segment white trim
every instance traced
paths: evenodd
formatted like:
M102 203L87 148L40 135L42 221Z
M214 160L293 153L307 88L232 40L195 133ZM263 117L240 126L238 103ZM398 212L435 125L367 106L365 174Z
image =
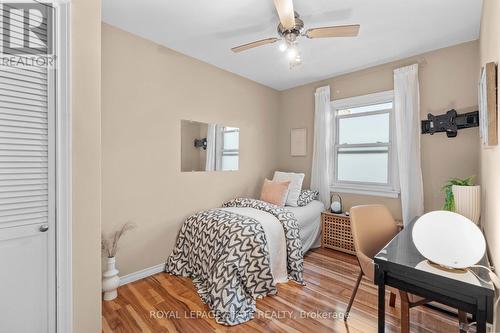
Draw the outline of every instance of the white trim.
M160 273L165 271L165 263L163 263L132 273L131 273L122 277L120 277L120 286L126 285L127 284L150 276L155 274Z
M331 186L330 188L331 192L342 193L357 194L362 195L377 196L381 197L398 198L400 193L399 191L395 190L388 190L384 188L378 189L373 188L375 187L367 186L360 186L355 188L352 186L345 187L337 186Z
M393 89L388 91L384 91L360 96L356 96L342 99L332 100L331 102L331 106L333 110L337 109L358 107L365 106L373 104L381 104L385 102L389 102L393 101L394 97L394 93Z
M72 184L71 144L72 140L71 129L70 92L70 7L69 3L58 3L55 7L57 8L55 36L57 61L56 72L57 76L56 99L56 206L56 279L57 283L56 300L56 332L72 333L73 329L72 274Z
M47 129L48 145L48 159L47 163L48 167L48 224L49 228L48 235L48 244L49 248L48 259L48 277L49 281L48 286L48 300L47 309L49 313L48 322L49 332L56 331L57 313L57 217L57 159L57 147L56 116L58 108L57 93L57 73L54 68L47 67L47 115L48 125ZM53 33L53 31L47 31L47 35Z
M389 197L396 198L399 196L399 182L398 178L396 148L394 125L394 113L393 108L389 109L373 111L357 114L336 116L337 110L360 107L391 102L393 103L394 99L394 92L392 90L331 101L331 105L334 115L334 120L331 125L335 127L335 137L332 137L332 145L331 158L334 162L334 166L331 171L331 179L330 190L336 192ZM343 182L337 180L337 149L342 148L367 147L387 147L389 155L389 165L387 178L388 184L377 184L365 182ZM389 121L390 135L389 142L385 144L339 144L339 119L351 118L365 116L384 114L389 114Z

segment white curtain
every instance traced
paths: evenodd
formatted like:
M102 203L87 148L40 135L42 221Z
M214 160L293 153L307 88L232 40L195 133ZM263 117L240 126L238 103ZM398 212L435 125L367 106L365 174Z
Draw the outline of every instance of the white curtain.
M207 139L206 160L205 171L215 171L216 169L216 129L217 125L215 124L210 124L212 123L208 124Z
M330 86L317 88L315 95L314 133L314 144L311 177L311 189L319 191L319 199L325 204L325 208L330 208L330 171L333 166L331 162L331 155L333 131L332 125L332 111L330 105Z
M405 225L417 216L422 215L424 211L423 186L421 166L420 137L420 105L418 71L418 64L408 66L394 70L394 101L396 136L397 150L400 184L403 221Z
M215 157L216 155L215 162L215 170L219 171L223 170L222 156L223 152L223 136L224 126L219 124L218 124L216 125L215 126Z
M217 124L208 124L207 137L207 143L206 158L205 171L211 171L222 170L222 152L223 134L224 126Z

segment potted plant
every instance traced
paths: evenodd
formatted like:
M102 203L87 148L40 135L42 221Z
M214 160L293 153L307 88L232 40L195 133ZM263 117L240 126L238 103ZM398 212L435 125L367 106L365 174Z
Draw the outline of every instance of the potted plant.
M106 258L106 270L103 274L102 287L104 294L103 299L107 301L114 300L117 296L117 289L120 284L120 279L118 275L119 272L116 268L116 259L115 257L118 250L118 244L121 238L129 231L135 228L135 225L131 223L126 223L119 228L120 229L114 231L108 237L102 234L101 245L102 251Z
M474 176L463 179L457 178L453 178L447 181L443 188L442 188L445 195L445 202L443 208L445 210L456 212L468 218L477 224L479 222L480 212L480 186L474 184Z

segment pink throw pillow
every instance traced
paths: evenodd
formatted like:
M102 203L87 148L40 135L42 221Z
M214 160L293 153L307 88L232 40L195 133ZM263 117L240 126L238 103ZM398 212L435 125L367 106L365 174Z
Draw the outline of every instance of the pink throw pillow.
M265 179L262 189L261 193L260 200L264 201L283 207L286 201L290 181L282 182L271 181L267 179Z

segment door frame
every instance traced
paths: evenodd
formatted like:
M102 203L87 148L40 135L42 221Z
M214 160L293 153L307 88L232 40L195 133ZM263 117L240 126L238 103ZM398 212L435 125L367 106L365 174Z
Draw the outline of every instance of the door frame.
M72 270L72 151L70 79L70 1L62 1L54 0L53 4L56 8L55 23L55 48L57 57L56 78L55 122L56 138L55 142L56 162L56 194L55 199L56 211L55 215L56 235L56 331L60 333L73 332Z

